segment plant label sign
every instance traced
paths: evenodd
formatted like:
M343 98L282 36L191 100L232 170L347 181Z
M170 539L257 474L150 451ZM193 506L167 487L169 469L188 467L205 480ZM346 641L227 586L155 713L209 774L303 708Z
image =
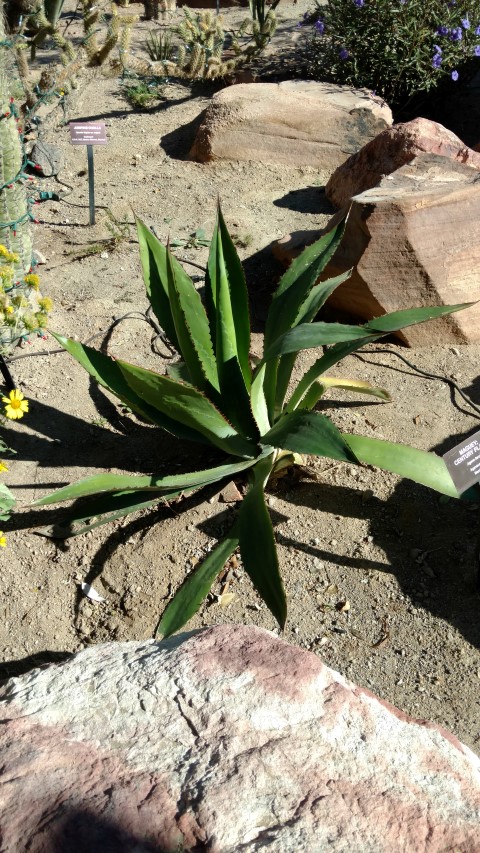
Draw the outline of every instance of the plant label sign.
M69 122L70 134L70 140L73 145L92 145L107 144L106 129L104 122Z
M93 145L103 145L107 144L106 130L104 122L69 122L71 144L77 145L87 145L87 151L88 175L89 199L89 225L95 224L94 174Z
M443 457L457 489L460 494L476 483L480 482L480 431L477 431L458 445L453 448L443 455Z

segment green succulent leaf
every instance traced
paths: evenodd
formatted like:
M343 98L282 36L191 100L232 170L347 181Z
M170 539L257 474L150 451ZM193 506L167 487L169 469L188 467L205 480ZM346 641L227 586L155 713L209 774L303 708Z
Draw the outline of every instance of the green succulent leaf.
M57 539L65 539L77 536L137 511L153 507L165 499L159 495L152 497L152 491L129 491L104 494L85 504L70 509L67 521L36 530L39 535ZM170 493L169 498L175 497L175 493Z
M184 384L146 369L137 367L120 360L116 362L127 383L138 396L173 420L203 435L209 442L234 456L256 456L256 444L248 441L236 432L224 417L204 395L192 386Z
M162 329L177 351L180 352L180 345L177 335L169 298L167 267L167 250L138 217L136 217L137 232L139 244L140 258L147 295L155 315ZM186 276L180 264L175 261L174 266L179 275Z
M208 382L214 389L219 390L217 371L207 316L199 295L190 278L175 261L171 252L167 247L167 272L168 294L180 350L192 381L200 390L205 390Z
M329 418L316 412L311 412L300 410L282 416L269 431L261 439L262 444L279 448L290 450L296 453L322 456L348 462L357 462L355 454L346 442L337 428Z
M272 301L267 320L265 331L265 350L267 351L275 340L282 335L296 323L301 315L301 310L321 273L338 247L344 232L346 218L339 221L317 241L305 249L292 263L281 279Z
M228 535L187 578L182 586L173 599L167 606L156 629L156 635L167 637L181 629L198 610L226 562L232 555L238 546L239 542L238 531L238 522L236 522Z
M259 594L283 629L286 621L287 609L285 594L281 578L272 523L265 501L264 487L273 468L273 454L257 464L252 471L253 480L251 488L241 504L239 515L239 532L240 548L243 564Z
M326 377L322 377L321 382L314 382L310 387L308 391L303 398L301 406L302 410L309 410L313 408L326 391L331 388L339 388L346 391L355 393L364 394L376 397L386 402L391 402L391 397L389 392L382 388L376 387L365 381Z
M309 319L315 303L320 307L336 286L341 283L342 277L316 285L318 277L338 247L344 232L345 222L344 218L312 245L307 247L292 263L283 276L273 298L267 319L264 340L264 360L270 359L267 366L264 382L264 390L270 419L276 418L281 410L295 360L295 355L283 359L279 362L270 355L272 344L304 319Z
M268 361L280 355L291 353L298 353L302 350L360 339L371 339L373 333L361 326L350 325L335 323L318 322L316 323L301 324L290 330L273 342L265 351L264 360Z
M202 443L210 443L200 431L191 428L163 412L136 393L127 381L119 366L119 362L99 351L95 350L88 346L51 332L59 344L65 348L90 375L136 413L146 420L159 426L179 438Z
M383 440L360 436L343 434L343 438L359 461L386 470L424 485L450 497L458 497L458 493L444 461L434 453L421 450Z
M255 460L249 459L244 461L224 464L213 468L182 474L159 477L135 475L111 474L104 474L94 475L62 488L48 495L33 502L32 506L47 505L82 498L101 493L135 491L154 491L160 494L169 493L173 490L179 493L202 487L232 476L245 470L255 464Z
M11 514L11 511L14 506L16 502L15 498L11 492L8 488L4 483L0 483L0 520L5 521L9 519Z
M328 298L334 290L351 276L352 269L347 271L337 276L321 282L314 286L300 307L296 320L295 325L302 323L308 323L312 321L323 306Z
M266 366L264 363L255 374L252 384L250 393L252 409L260 434L264 433L270 428L270 424L264 390L264 381Z
M205 286L207 312L210 323L222 393L225 389L222 380L222 368L235 358L238 362L245 386L250 389L251 375L249 361L250 331L248 296L243 269L234 245L229 234L219 205L218 204L217 221L212 238L209 256Z
M397 331L410 326L447 315L467 308L473 306L475 302L461 304L424 307L395 311L374 319L365 324L365 328L369 330L373 333L381 332L385 334Z

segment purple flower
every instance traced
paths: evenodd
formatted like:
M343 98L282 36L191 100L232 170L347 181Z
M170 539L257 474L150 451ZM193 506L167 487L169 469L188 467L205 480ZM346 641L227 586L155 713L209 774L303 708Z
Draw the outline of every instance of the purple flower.
M341 48L339 52L339 56L341 60L346 60L349 56L349 51L344 47L342 48Z
M442 50L439 46L434 44L435 45L433 45L436 52L437 53L441 55L442 54Z
M322 20L317 20L314 25L315 29L320 35L324 33L325 28L325 24Z
M454 42L457 42L462 40L463 34L462 29L459 27L452 29L450 35L450 40Z
M359 8L363 7L365 2L365 0L354 0L355 5Z
M479 57L480 57L480 45L476 45L474 48L474 56Z
M453 70L451 74L451 76L452 80L456 82L458 80L459 76L459 74L457 70Z
M462 19L461 23L463 28L467 31L470 27L470 22L467 16L466 18Z
M436 32L437 32L438 35L443 36L447 36L449 33L449 28L443 25L439 27L438 27Z
M432 67L435 68L439 68L442 62L442 56L439 54L435 54L432 59Z
M480 35L480 25L476 27L475 31L475 35Z

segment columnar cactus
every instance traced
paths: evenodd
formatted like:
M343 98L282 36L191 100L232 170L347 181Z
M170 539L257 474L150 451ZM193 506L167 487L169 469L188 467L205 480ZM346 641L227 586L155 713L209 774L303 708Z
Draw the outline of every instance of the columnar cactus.
M0 243L19 258L15 265L15 277L22 278L31 269L32 245L30 229L30 217L26 190L21 177L24 165L21 141L17 127L17 123L10 100L10 92L7 71L7 43L0 6Z

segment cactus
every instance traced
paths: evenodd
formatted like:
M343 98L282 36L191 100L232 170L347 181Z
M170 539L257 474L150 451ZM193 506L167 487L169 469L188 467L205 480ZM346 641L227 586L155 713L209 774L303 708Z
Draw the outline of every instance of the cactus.
M4 28L2 10L0 5L0 244L19 257L14 266L14 278L22 278L31 269L32 247L30 228L30 216L26 191L22 179L22 175L25 165L21 142L16 119L11 101L7 64L9 50Z

